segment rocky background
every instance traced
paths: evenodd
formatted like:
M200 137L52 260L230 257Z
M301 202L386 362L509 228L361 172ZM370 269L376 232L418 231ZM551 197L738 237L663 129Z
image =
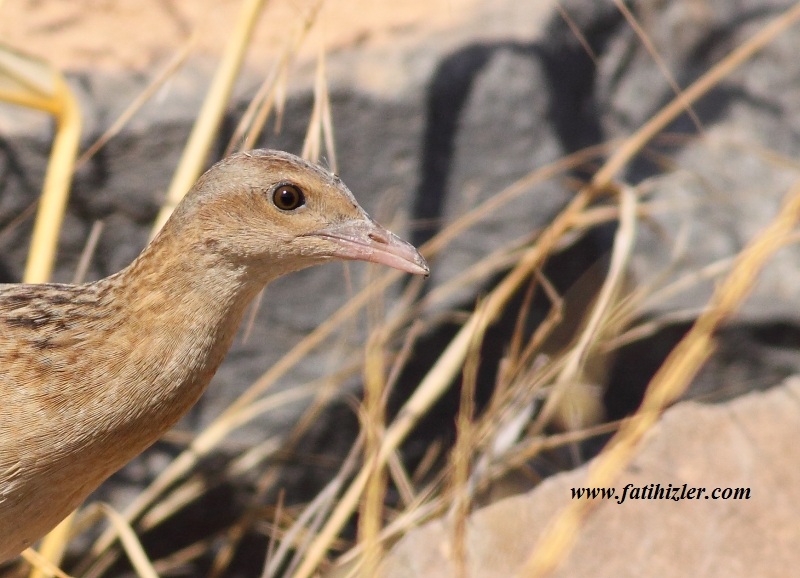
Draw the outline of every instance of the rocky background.
M418 244L480 202L531 171L584 148L627 137L675 97L666 74L684 88L791 5L783 0L712 0L645 1L628 3L658 55L658 62L612 1L460 0L454 3L407 0L389 3L328 2L320 17L335 132L338 172L371 214ZM755 389L777 388L712 408L692 406L668 413L647 450L627 474L645 483L664 480L706 485L750 486L754 496L748 503L710 503L600 509L562 575L651 575L788 576L800 561L798 525L786 516L800 505L798 473L790 466L794 435L800 434L797 391L792 377L800 371L799 248L791 244L768 266L740 318L720 334L716 356L692 385L691 398L715 402ZM239 2L86 1L65 3L30 0L0 4L0 40L41 57L65 71L82 105L87 146L112 122L195 30L196 46L186 64L116 137L76 175L60 246L55 281L69 281L94 221L106 224L89 275L96 279L123 268L142 248L239 7ZM800 52L800 29L794 27L747 61L659 137L619 178L642 189L657 210L641 223L630 278L638 285L677 279L734 255L771 220L797 176L800 145L800 94L794 57ZM269 287L247 340L239 339L200 405L180 428L200 430L305 334L330 315L365 278L365 268L349 266L350 282L340 266L326 266L292 276ZM0 283L20 280L32 224L14 220L38 197L53 126L45 116L0 104ZM575 181L554 178L509 203L458 239L433 261L429 292L493 250L545 226L575 192ZM644 385L708 299L716 279L709 277L651 305L647 315L671 313L676 320L621 351L608 371L603 403L608 418L622 417L636 407ZM488 562L475 553L474 576L509 576L534 545L542 522L581 479L577 472L553 477L532 492L474 514L487 544L498 529L486 520L495 514L518 530L495 539L510 546ZM266 11L219 141L219 151L283 45L277 42L299 7L277 2ZM300 152L308 120L319 41L313 40L300 50L288 87L287 105L280 133L268 132L260 145ZM551 262L547 275L564 290L609 251L613 228L599 227ZM429 527L399 543L385 576L444 576L444 570L431 561L442 553ZM358 348L363 326L334 348L314 352L280 382L282 389L306 383L337 368ZM119 505L155 474L175 449L167 442L122 472L101 495ZM291 427L304 407L297 403L236 434L231 451ZM405 375L409 390L455 331L446 324L428 335ZM356 423L333 410L333 433L320 425L318 448L346 447ZM507 343L502 320L484 346L487 376ZM486 286L467 286L442 308L469 308ZM572 171L572 180L585 180L596 166L590 162ZM445 405L432 421L451 425L453 416Z

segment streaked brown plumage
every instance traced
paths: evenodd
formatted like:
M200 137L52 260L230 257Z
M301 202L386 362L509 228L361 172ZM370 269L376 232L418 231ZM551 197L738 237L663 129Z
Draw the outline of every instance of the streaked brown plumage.
M346 259L379 262L415 274L427 274L428 267L414 248L370 220L338 177L286 153L262 150L230 156L210 169L183 200L158 236L129 267L110 277L85 285L0 285L0 562L10 559L51 529L112 473L153 443L196 402L228 351L247 304L267 283L286 273L331 260ZM294 209L298 190L305 201Z

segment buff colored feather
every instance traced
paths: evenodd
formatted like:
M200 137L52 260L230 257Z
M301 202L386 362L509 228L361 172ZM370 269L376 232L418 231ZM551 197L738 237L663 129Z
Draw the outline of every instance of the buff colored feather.
M107 278L83 285L0 285L0 562L12 558L59 523L111 474L152 444L190 409L205 389L229 348L248 304L266 284L284 274L331 260L352 259L385 264L411 273L427 275L428 267L415 249L372 221L337 176L287 153L259 150L228 157L204 173L156 238L129 267Z

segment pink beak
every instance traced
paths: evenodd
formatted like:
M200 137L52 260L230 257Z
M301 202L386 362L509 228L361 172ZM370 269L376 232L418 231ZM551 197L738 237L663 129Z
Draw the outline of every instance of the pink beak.
M384 265L413 274L429 276L429 268L425 260L414 247L370 219L366 218L362 220L353 220L325 229L310 234L314 236L327 238L336 242L338 248L335 252L335 256L343 259L365 261Z

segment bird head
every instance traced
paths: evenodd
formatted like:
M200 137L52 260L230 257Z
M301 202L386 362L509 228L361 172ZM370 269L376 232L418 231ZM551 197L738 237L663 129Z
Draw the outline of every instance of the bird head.
M428 275L430 269L415 248L378 224L363 210L338 176L288 153L270 150L254 150L231 156L210 167L176 209L171 220L192 228L182 234L190 235L208 251L256 274L274 276L332 260L356 260L382 264L413 274Z

